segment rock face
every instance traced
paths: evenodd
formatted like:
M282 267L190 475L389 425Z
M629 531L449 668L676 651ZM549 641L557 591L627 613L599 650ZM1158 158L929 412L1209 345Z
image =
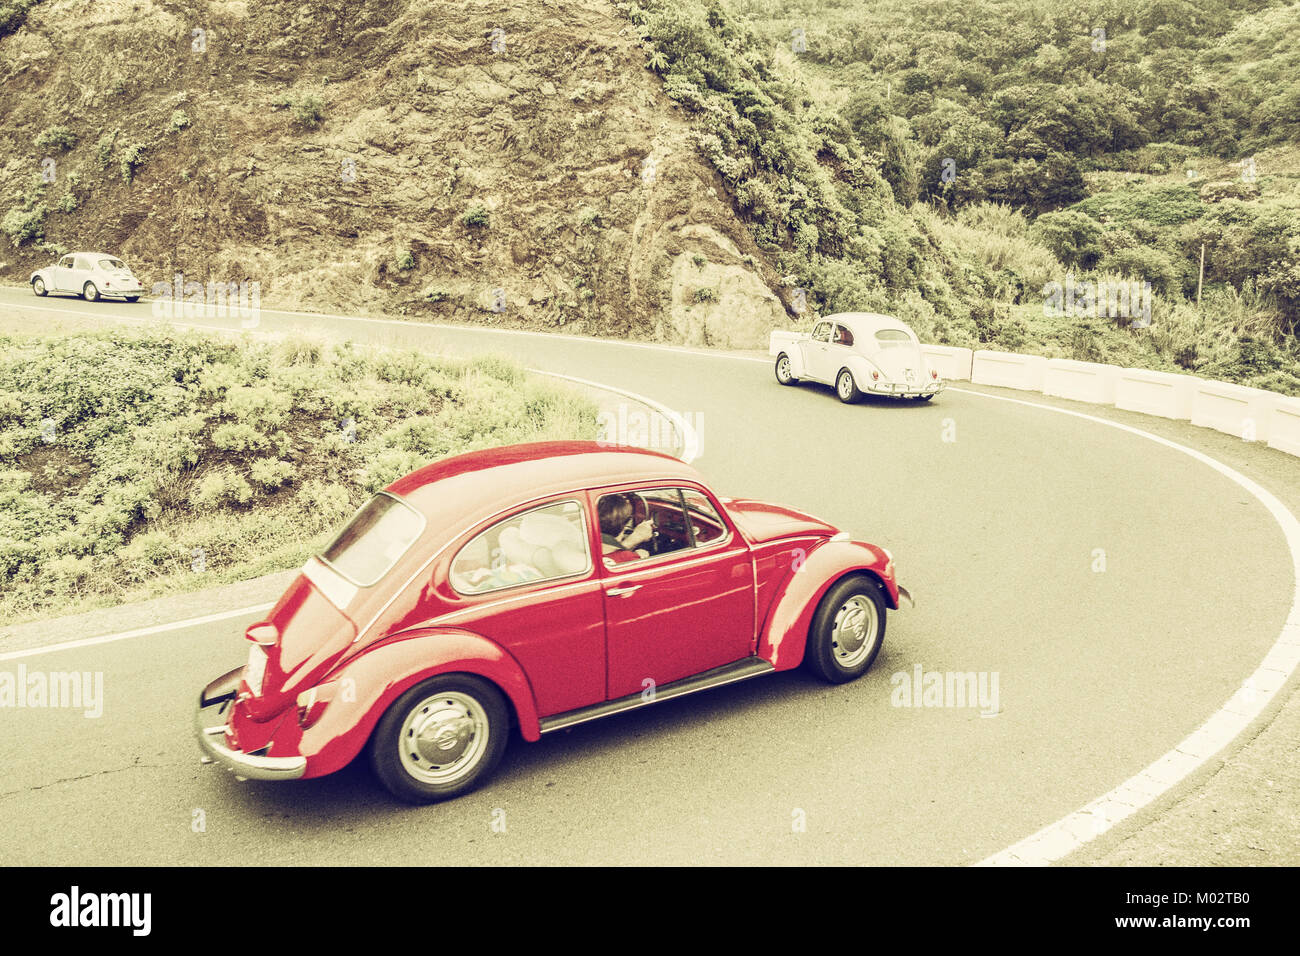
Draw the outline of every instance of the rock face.
M62 248L102 248L123 255L149 283L179 272L200 281L259 281L266 306L375 312L724 346L758 347L790 318L774 293L777 275L734 212L722 184L693 147L688 124L662 92L632 31L608 4L594 0L539 0L486 5L426 0L191 2L49 0L33 9L25 26L0 42L0 143L9 159L0 170L0 218L11 206L45 204L44 237L7 250L3 278L18 282ZM56 182L31 185L45 155L34 139L50 126L66 126L78 137L71 150L56 153ZM59 202L69 193L77 205L65 212Z

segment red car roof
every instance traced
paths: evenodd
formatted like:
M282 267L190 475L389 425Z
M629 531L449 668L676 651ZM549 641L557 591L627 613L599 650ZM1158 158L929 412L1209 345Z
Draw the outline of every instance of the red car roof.
M632 447L608 445L593 441L554 441L513 445L466 453L434 462L392 483L386 490L407 500L430 518L431 531L435 525L455 531L467 520L477 520L533 498L626 481L681 479L703 482L697 471L677 458L661 453Z

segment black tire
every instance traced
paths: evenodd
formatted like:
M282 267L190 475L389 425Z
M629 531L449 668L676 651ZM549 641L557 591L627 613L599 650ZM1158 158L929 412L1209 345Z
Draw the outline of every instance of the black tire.
M500 692L486 680L466 673L434 676L407 691L392 704L375 727L370 743L371 766L382 783L396 797L408 803L423 804L454 798L475 789L492 773L505 750L509 728L509 710ZM453 758L445 768L435 762L445 754Z
M129 303L133 303L137 301L141 297L137 296L125 296L125 301Z
M849 369L843 367L837 375L836 384L836 392L841 401L847 404L857 403L862 398L862 393L858 388Z
M34 294L39 297L45 297L48 293L48 292L42 279L38 276L33 279L31 284Z
M804 656L804 665L830 683L842 683L856 679L869 670L884 642L887 607L879 585L871 578L863 575L852 575L836 583L821 600L813 619ZM843 618L855 611L863 616L861 635L853 633L851 622ZM850 630L836 634L837 621Z
M100 298L99 291L93 282L86 282L82 291L82 296L86 301L95 302Z
M797 384L799 379L792 374L791 369L791 363L788 354L783 352L778 355L774 368L776 379L780 384L787 386Z

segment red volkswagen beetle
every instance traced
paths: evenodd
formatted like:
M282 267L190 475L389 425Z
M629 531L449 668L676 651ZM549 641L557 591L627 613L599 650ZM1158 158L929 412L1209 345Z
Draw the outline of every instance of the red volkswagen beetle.
M846 682L868 671L884 640L886 611L911 598L896 583L891 554L806 514L782 506L716 497L693 468L664 454L591 442L546 442L468 453L431 464L397 481L362 507L327 548L311 559L265 620L248 628L249 662L213 682L201 693L195 727L205 757L248 779L292 779L322 776L344 767L368 745L370 763L385 786L403 801L428 802L460 795L484 781L500 758L513 725L525 739L690 693L806 664L829 682Z

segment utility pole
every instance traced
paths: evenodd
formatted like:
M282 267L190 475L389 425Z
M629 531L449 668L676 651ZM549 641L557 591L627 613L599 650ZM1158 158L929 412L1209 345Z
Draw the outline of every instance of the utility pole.
M1200 311L1204 272L1205 254L1205 243L1203 242L1201 246L1200 263L1200 269L1198 281L1197 307Z

